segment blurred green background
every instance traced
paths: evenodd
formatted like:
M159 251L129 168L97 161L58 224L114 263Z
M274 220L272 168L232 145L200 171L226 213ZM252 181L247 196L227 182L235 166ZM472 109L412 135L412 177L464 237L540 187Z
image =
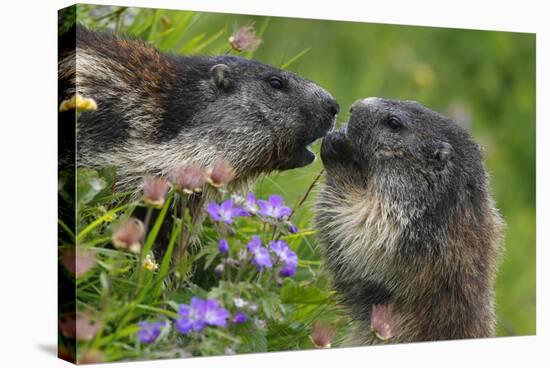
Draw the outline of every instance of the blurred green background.
M200 54L213 55L227 52L230 48L227 40L236 25L241 26L253 21L263 42L256 52L241 55L277 66L289 64L286 68L316 82L331 92L342 105L338 123L347 120L349 106L357 99L369 96L416 100L429 107L450 116L470 130L486 151L486 164L492 176L492 190L498 206L507 224L504 255L497 278L496 301L499 336L535 334L535 34L529 34L315 20L189 12L88 5L78 5L77 21L92 29L105 29L142 38L162 50L178 54ZM272 175L259 181L256 188L259 194L282 193L290 204L301 198L321 168L320 159L308 167ZM312 193L294 219L302 229L310 226ZM309 259L319 259L313 236L300 245L300 257L309 252Z

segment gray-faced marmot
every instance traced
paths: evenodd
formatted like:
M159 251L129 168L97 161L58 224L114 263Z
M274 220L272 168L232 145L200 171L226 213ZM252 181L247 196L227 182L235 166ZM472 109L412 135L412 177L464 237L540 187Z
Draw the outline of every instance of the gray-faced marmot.
M339 108L334 98L318 85L295 74L258 62L234 56L188 57L164 54L140 41L90 31L76 25L60 39L59 56L59 102L78 94L96 100L98 110L83 112L78 121L76 154L78 166L101 168L110 165L117 166L120 187L127 187L147 175L166 175L175 167L192 161L203 166L211 165L214 160L224 159L234 167L236 180L245 180L267 172L301 167L312 162L315 156L306 147L327 132L333 124ZM69 155L72 145L70 136L59 138ZM69 119L59 120L75 120L69 111Z
M328 134L322 144L321 155L327 174L316 204L316 222L328 269L332 272L335 287L353 317L360 322L360 327L351 338L351 344L371 344L379 341L370 330L373 305L391 306L393 315L399 322L399 331L392 341L399 342L485 337L494 335L495 321L493 302L493 287L497 263L501 250L502 220L489 193L488 175L483 165L480 148L463 129L447 118L426 108L415 102L368 98L357 102L352 106L351 117L346 127Z

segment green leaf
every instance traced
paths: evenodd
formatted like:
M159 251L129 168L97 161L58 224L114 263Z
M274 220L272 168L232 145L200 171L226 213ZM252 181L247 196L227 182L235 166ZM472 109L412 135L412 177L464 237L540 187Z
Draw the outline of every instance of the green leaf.
M193 54L197 54L201 52L213 43L221 36L226 32L225 28L216 33L200 44L193 48L192 52Z
M105 179L101 177L97 171L90 169L84 168L77 170L77 203L80 205L88 203L99 193L108 185Z
M310 348L311 343L307 344L310 331L310 329L300 324L298 327L292 326L290 324L273 321L268 324L267 338L268 346L268 351L293 350L303 348Z
M244 332L241 336L242 345L240 351L243 352L267 352L268 348L266 335L267 331L264 329L260 329L255 327L251 327Z
M330 294L328 294L320 289L314 286L308 285L303 285L296 283L288 283L282 287L280 293L282 302L288 304L316 305L325 304L329 301Z
M80 232L78 234L76 238L76 242L78 243L83 240L86 235L90 233L93 229L102 224L103 222L108 221L119 211L121 211L133 205L134 204L130 203L118 207L111 210L106 213L106 214L95 220Z
M176 242L180 233L183 222L178 219L174 222L168 246L162 260L156 280L153 294L158 295L161 289L162 284L169 272L169 269L172 258L173 251L175 247Z
M156 220L147 237L145 244L143 248L143 254L149 254L156 239L161 227L173 197L173 191L168 196Z
M192 52L196 46L198 44L203 40L206 35L205 32L194 37L189 41L181 48L180 47L179 53L184 54L188 54Z

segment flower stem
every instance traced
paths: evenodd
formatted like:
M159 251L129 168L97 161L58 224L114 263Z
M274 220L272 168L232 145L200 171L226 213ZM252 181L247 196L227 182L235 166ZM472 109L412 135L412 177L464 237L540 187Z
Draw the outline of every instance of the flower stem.
M296 204L292 210L292 212L289 217L288 220L292 217L297 210L301 207L308 197L312 190L315 186L323 174L325 169L321 169L317 176L316 176L303 196L297 204Z
M144 248L142 245L140 248L138 264L138 270L136 287L134 291L133 298L137 295L142 283L143 273L142 271L144 258ZM143 244L146 238L149 225L151 220L153 209L152 207L148 207L145 218L144 223L144 234L142 240Z
M200 213L205 201L206 195L204 192L200 197L197 205L193 214L190 214L191 218L190 228L186 233L185 239L182 242L181 252L180 256L180 260L184 255L189 244L191 238L198 224L198 221L200 217Z
M182 223L180 237L178 245L175 256L175 260L174 264L177 264L182 257L183 256L184 242L187 236L185 236L189 233L189 229L185 222L186 212L188 201L187 196L181 193L180 198L180 209L181 215L180 213Z
M251 255L249 256L248 256L243 260L239 263L239 270L236 277L235 282L236 284L239 283L244 272L245 266L249 263L251 259Z

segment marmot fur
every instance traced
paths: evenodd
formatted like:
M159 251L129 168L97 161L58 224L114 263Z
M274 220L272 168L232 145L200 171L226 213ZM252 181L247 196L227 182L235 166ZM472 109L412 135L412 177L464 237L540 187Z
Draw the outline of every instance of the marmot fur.
M329 93L314 83L295 74L255 61L229 55L188 57L162 53L141 41L95 32L76 25L60 39L59 60L59 102L72 97L76 93L96 101L98 110L82 112L78 120L76 154L78 167L100 168L111 165L117 166L120 187L127 187L147 175L167 175L176 167L192 161L206 167L220 159L226 160L235 170L235 180L245 180L270 171L297 168L311 163L315 157L306 147L329 131L339 109L337 102Z
M371 332L371 315L374 305L389 305L400 322L399 332L392 341L404 342L486 337L493 336L495 328L493 289L497 263L501 249L503 223L489 192L488 176L484 167L481 150L466 131L449 119L412 101L401 101L376 98L367 98L353 104L349 123L343 128L328 134L322 143L321 154L327 175L316 204L316 222L327 265L333 276L334 285L345 305L360 326L350 339L350 344L372 344L380 341Z

